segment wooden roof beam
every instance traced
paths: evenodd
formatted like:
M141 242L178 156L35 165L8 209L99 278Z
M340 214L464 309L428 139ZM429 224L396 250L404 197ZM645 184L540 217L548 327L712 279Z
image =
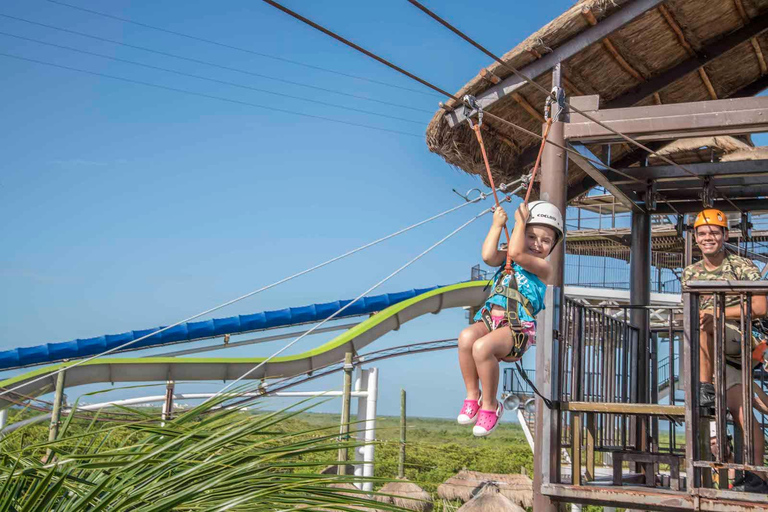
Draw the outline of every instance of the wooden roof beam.
M615 141L620 142L625 140L614 132L620 132L637 140L666 140L687 137L768 132L768 97L762 97L717 100L702 102L678 103L659 106L649 106L614 109L602 109L591 111L590 116L599 121L610 130L578 114L571 114L571 122L565 124L565 136L568 141L586 143Z
M521 94L517 93L513 93L512 96L515 101L533 118L542 123L546 122L545 121L544 116L531 105Z
M768 12L753 19L748 24L715 42L703 48L689 59L646 81L633 90L606 103L602 108L620 108L632 106L689 74L701 68L708 63L739 45L768 30Z
M647 79L632 66L616 48L609 36L606 36L601 42L604 47L624 70L640 82L643 82ZM589 7L584 7L581 11L582 16L586 19L588 23L594 27L599 23Z
M679 213L699 213L703 207L700 199L694 200L677 202L673 203L674 209L668 204L661 202L657 203L657 208L654 213L660 215ZM740 209L744 211L764 211L768 210L768 202L764 199L733 199L732 201ZM714 207L725 212L734 212L739 211L729 202L719 197L714 199Z
M711 175L720 178L739 176L764 175L768 174L768 160L742 160L740 161L694 163L683 165L687 170L701 177ZM668 165L660 165L657 166L618 168L623 172L639 180L656 180L660 182L671 181L677 181L683 179L693 179L690 175L676 166ZM614 180L615 185L630 185L635 182L623 177Z
M766 61L764 55L757 39L754 37L750 39L750 41L752 46L755 52L758 62L760 69L761 75L764 75L768 73L768 66L766 65Z
M696 53L686 38L681 28L668 8L663 4L658 6L658 10L667 23L676 35L681 45L685 49L689 56L694 57ZM711 98L712 99L719 99L704 67L703 66L698 69L699 75Z
M768 68L766 64L765 58L758 41L756 37L754 37L749 40L755 52L755 53L760 69L761 75L768 73ZM745 24L749 23L750 18L745 9L742 0L734 0L734 4L739 15Z
M486 68L482 68L480 72L481 77L491 84L497 84L501 82L501 78L496 75Z
M524 75L530 78L535 79L551 71L556 64L561 63L620 28L657 6L666 0L632 0L595 26L591 27L570 39L544 56L519 70ZM478 105L482 108L487 109L497 101L518 91L528 83L513 74L496 84L477 96ZM446 113L446 119L452 128L466 120L465 109L458 109L452 112Z
M615 197L617 201L631 210L638 212L644 212L643 208L637 204L634 200L618 187L613 184L606 173L606 168L601 168L588 159L600 161L587 147L582 144L575 144L571 147L576 150L579 154L569 153L569 158L574 161L577 165L601 186L607 190Z
M488 119L485 119L482 125L480 125L482 130L486 131L489 135L497 138L511 149L516 153L520 153L520 146L513 140L499 132L495 127L490 124Z
M734 0L734 4L736 8L737 11L744 22L748 22L749 21L749 17L745 9L742 1L740 0Z

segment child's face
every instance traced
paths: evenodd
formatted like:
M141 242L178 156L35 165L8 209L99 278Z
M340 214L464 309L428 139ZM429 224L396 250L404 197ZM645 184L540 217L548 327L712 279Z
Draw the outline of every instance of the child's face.
M554 230L546 226L534 225L526 226L525 236L525 245L528 252L533 255L540 258L546 258L550 253L555 242L555 235Z

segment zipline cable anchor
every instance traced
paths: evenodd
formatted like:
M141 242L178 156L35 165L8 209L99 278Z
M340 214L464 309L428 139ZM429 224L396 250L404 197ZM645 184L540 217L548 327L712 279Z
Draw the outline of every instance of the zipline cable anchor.
M474 128L474 125L471 116L475 111L478 117L477 126L482 126L483 110L477 103L475 96L467 94L463 97L464 109L464 114L471 128Z
M471 202L477 200L484 200L488 195L478 188L473 188L469 190L463 195L454 188L452 191L467 202ZM470 194L475 191L479 192L478 193L478 197L475 199L470 199Z

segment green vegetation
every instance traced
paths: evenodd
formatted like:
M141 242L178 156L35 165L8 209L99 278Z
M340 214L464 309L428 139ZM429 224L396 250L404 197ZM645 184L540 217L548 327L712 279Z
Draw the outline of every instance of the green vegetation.
M312 413L307 410L247 413L233 410L210 411L210 405L184 412L162 426L158 420L159 409L111 409L112 421L104 422L76 419L64 423L57 442L47 444L48 423L27 427L0 440L0 510L113 511L224 510L279 510L306 504L313 510L350 510L351 505L394 511L394 506L368 502L363 495L342 495L350 490L328 488L328 483L350 482L352 478L318 474L337 460L339 416ZM487 473L520 473L523 467L529 475L533 475L533 458L520 424L503 423L492 437L481 439L472 437L471 429L443 419L409 418L407 432L406 477L434 495L437 512L444 511L435 490L444 481L464 468ZM399 418L378 417L374 488L397 476L400 440ZM12 422L32 414L16 411ZM49 447L54 453L50 460L45 456ZM585 511L596 512L599 507L585 507Z
M107 422L69 417L64 420L58 439L48 444L46 427L39 426L21 429L0 440L0 511L27 512L133 511L152 512L168 511L283 510L301 506L311 510L350 510L354 505L385 510L401 510L393 506L373 503L364 494L328 484L350 484L352 477L318 474L321 467L336 459L339 446L337 428L296 429L305 410L270 412L254 415L246 414L235 408L214 408L223 402L210 401L206 404L181 413L164 424L146 410L120 408L121 418L113 417ZM25 413L16 413L15 421Z
M528 475L533 475L533 457L521 427L515 423L504 423L489 438L474 438L470 427L460 426L453 420L418 418L408 418L407 434L406 477L430 492L435 492L439 484L463 469L492 473L520 473L524 467ZM376 438L382 442L376 447L376 462L375 473L377 477L394 478L397 474L400 435L399 418L391 417L378 417ZM326 414L306 414L300 419L301 427L339 426L339 416Z

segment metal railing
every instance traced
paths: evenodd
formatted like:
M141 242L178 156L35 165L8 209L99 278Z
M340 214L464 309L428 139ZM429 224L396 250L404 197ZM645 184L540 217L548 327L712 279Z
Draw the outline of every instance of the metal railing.
M761 388L765 383L763 371L755 372L756 362L752 357L754 339L752 301L754 296L768 295L768 283L764 281L692 281L683 289L687 338L685 342L687 353L683 370L686 375L699 376L702 354L712 353L715 361L706 361L714 367L715 404L714 412L699 407L699 378L692 378L686 384L686 448L687 470L691 489L705 489L716 497L739 499L728 490L729 470L767 472L764 449L764 433L753 413L756 372L760 377ZM700 329L700 300L712 297L712 329ZM730 457L727 449L728 417L729 410L734 413L734 438L736 448ZM715 439L710 440L710 424L714 418ZM699 348L703 342L710 348L700 353ZM741 391L736 398L734 391L726 391L732 387ZM726 356L726 344L732 345L728 349L733 355ZM718 491L712 490L714 480L718 482ZM734 343L738 343L738 354L734 354ZM738 307L738 316L733 314L733 306ZM739 381L734 382L737 373Z
M636 380L636 365L631 364L631 354L638 344L639 330L629 324L626 307L622 319L606 313L606 308L592 308L566 298L565 304L564 348L561 352L562 377L559 395L561 403L577 402L610 403L627 403L633 400L632 382ZM633 436L629 436L627 427L629 419L626 415L598 414L595 418L593 437L594 447L596 451L635 448L636 441ZM563 446L571 446L573 435L573 415L565 413L563 417L564 427L561 431L561 442Z

